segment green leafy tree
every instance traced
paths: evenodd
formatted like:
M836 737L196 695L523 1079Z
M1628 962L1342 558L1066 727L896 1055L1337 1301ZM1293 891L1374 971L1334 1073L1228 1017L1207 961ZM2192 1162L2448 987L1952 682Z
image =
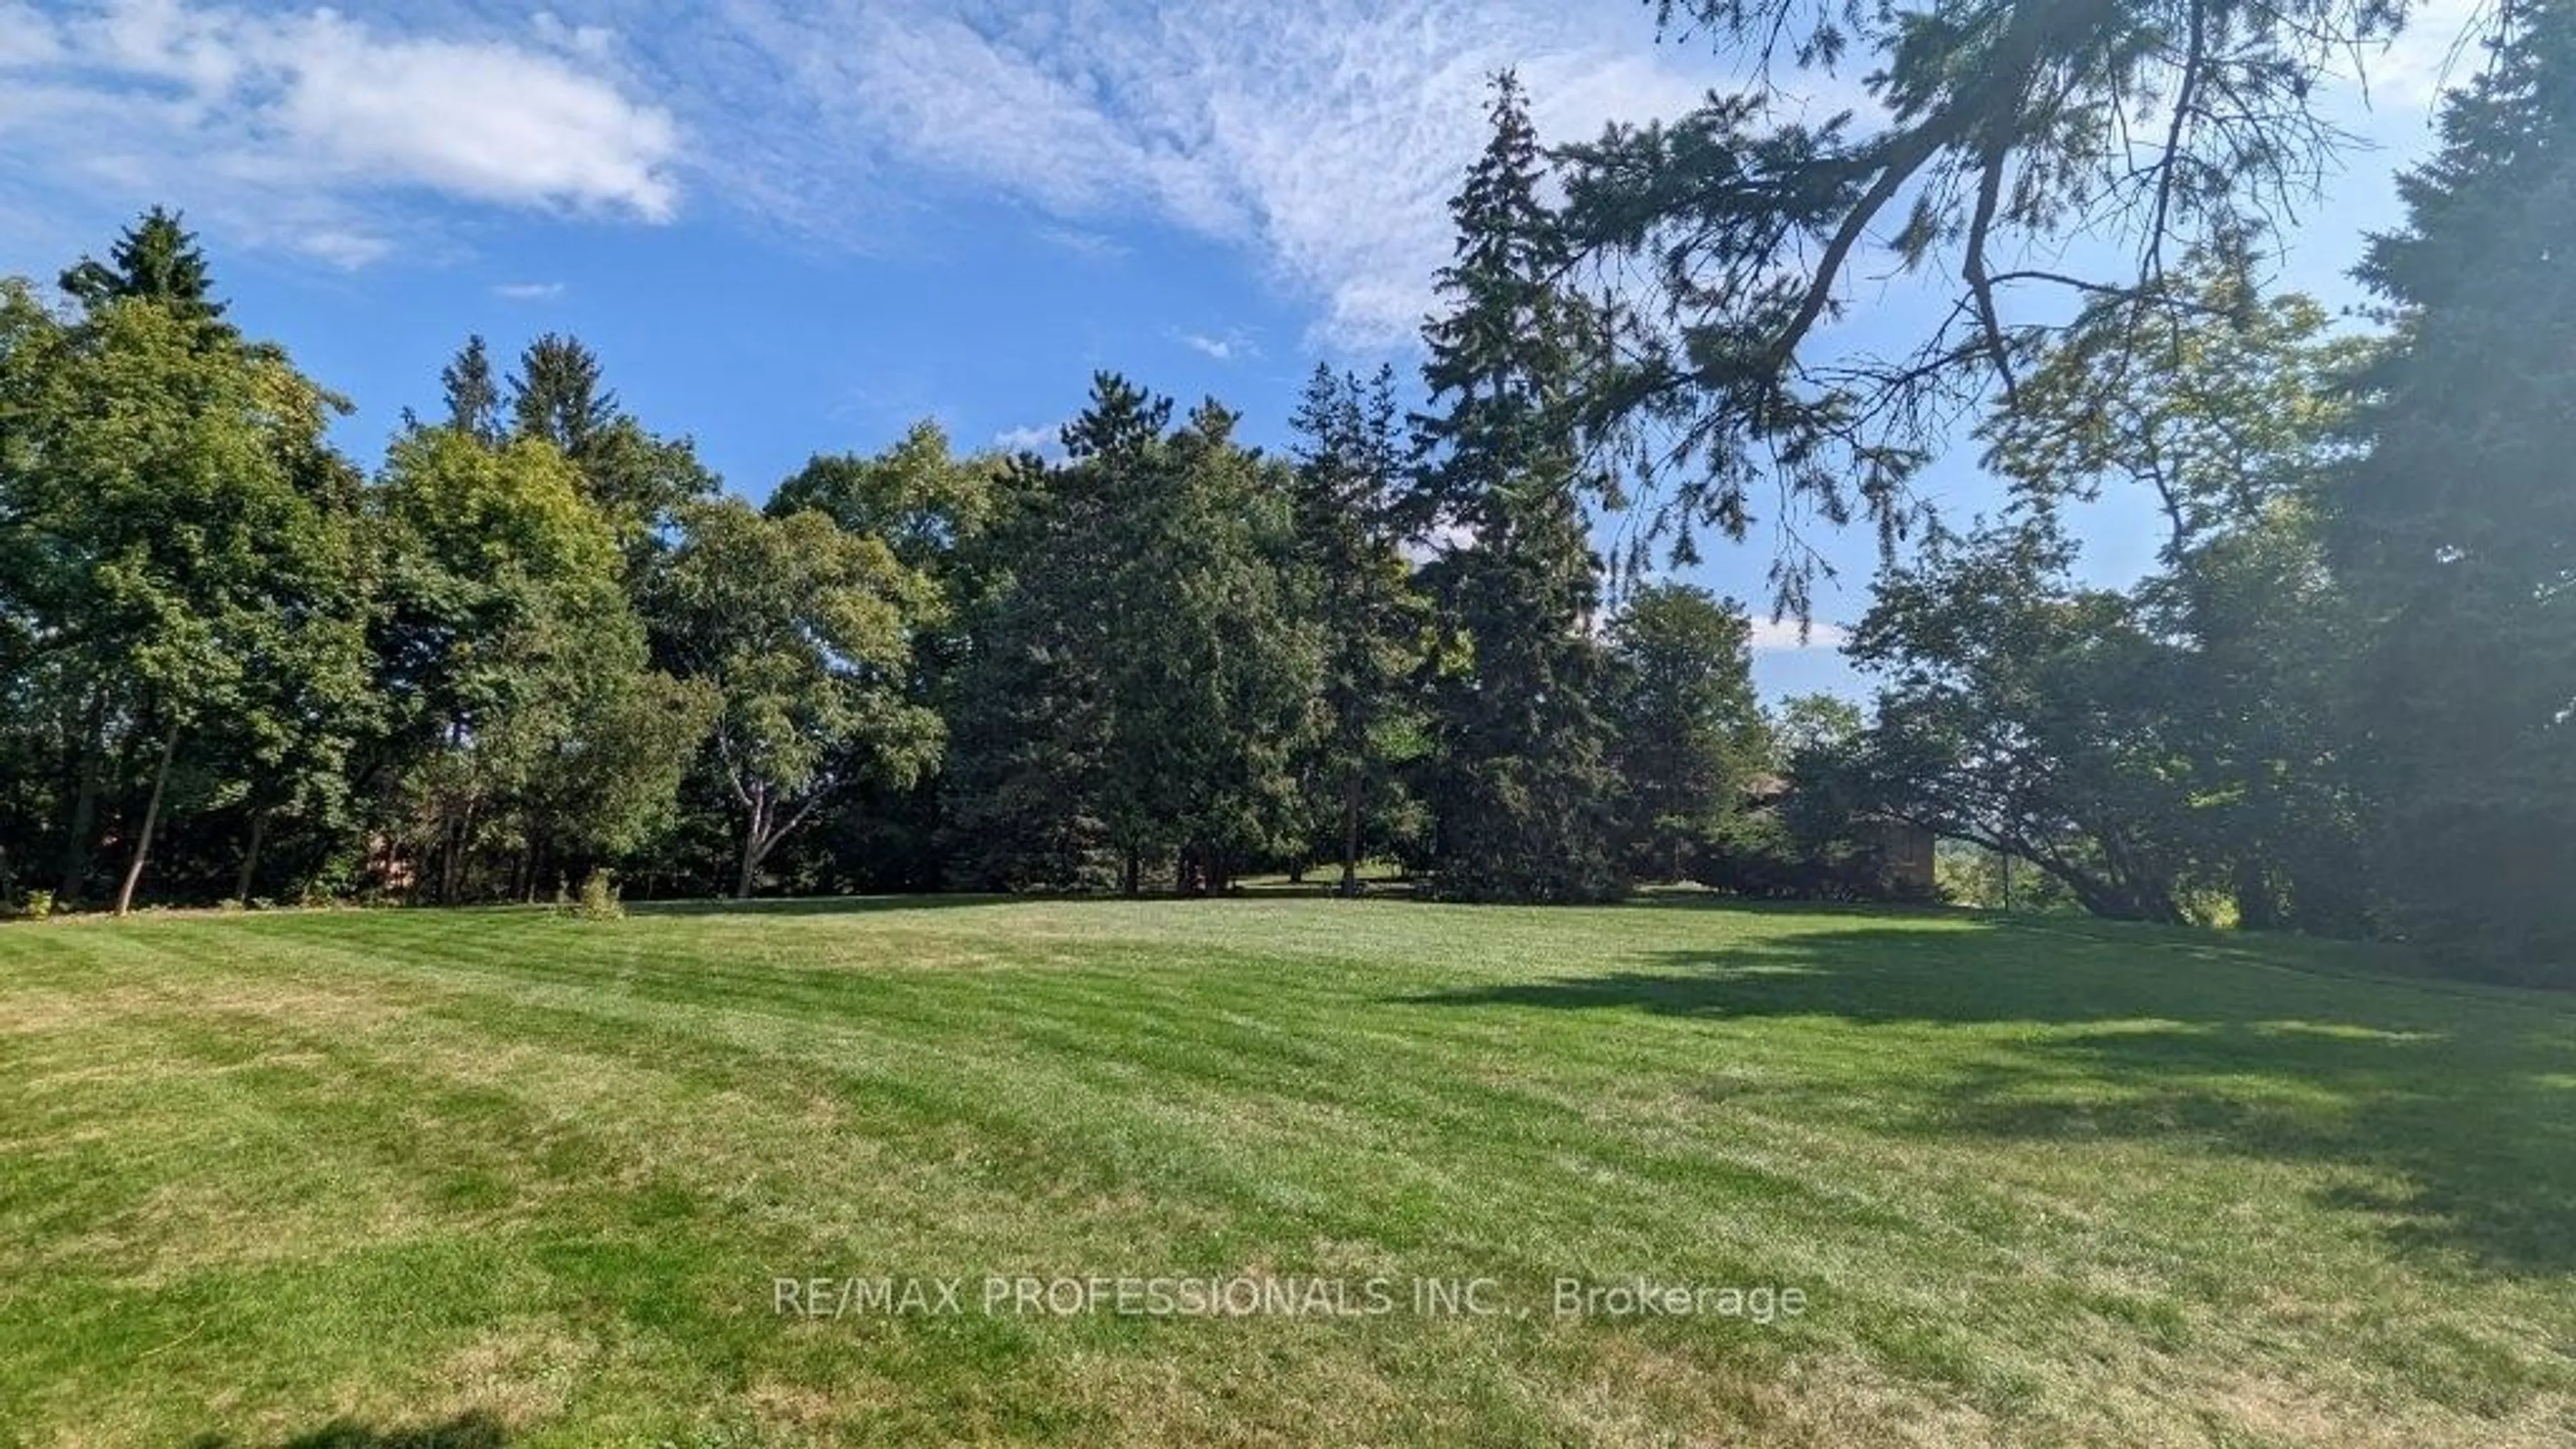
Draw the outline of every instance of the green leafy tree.
M690 439L658 436L621 408L616 393L605 387L599 357L576 338L548 332L529 344L522 355L519 371L509 379L508 399L512 436L546 440L577 467L590 497L609 519L638 579L686 504L714 493L718 482L701 464Z
M2395 335L2367 379L2357 429L2370 449L2329 494L2331 556L2369 632L2352 702L2354 747L2380 798L2370 823L2398 929L2491 962L2561 977L2576 954L2576 898L2565 888L2566 843L2576 831L2576 494L2567 483L2576 450L2576 364L2564 342L2576 327L2576 282L2567 263L2568 216L2576 213L2576 10L2558 0L2521 0L2504 8L2505 34L2486 73L2444 103L2439 154L2400 179L2406 224L2374 239L2359 275L2385 302Z
M495 449L453 429L416 429L395 440L374 493L379 566L385 580L376 649L382 695L395 708L375 773L392 786L401 832L428 867L427 885L441 901L504 892L531 897L551 875L577 876L602 858L635 849L671 811L681 768L706 731L709 697L651 669L642 623L629 601L614 526L586 495L579 472L547 441L525 437Z
M1494 80L1491 140L1450 206L1459 232L1455 257L1438 278L1447 313L1427 325L1424 377L1432 411L1414 420L1419 464L1408 499L1416 526L1460 537L1441 575L1443 622L1462 643L1465 667L1445 673L1437 694L1435 889L1456 899L1599 900L1625 887L1610 840L1615 783L1608 766L1609 730L1597 703L1599 659L1586 630L1596 602L1596 563L1586 535L1586 499L1609 494L1605 481L1587 471L1574 429L1573 397L1591 333L1589 314L1557 284L1569 261L1561 234L1539 199L1544 169L1518 80L1507 72Z
M901 563L881 539L847 533L819 510L771 517L736 499L695 504L684 512L682 537L655 579L654 611L686 676L710 684L721 703L713 736L716 768L739 810L737 897L753 895L771 852L845 788L870 778L906 785L936 764L943 740L939 717L908 696L912 639L943 607L934 583Z
M2209 885L2233 894L2238 924L2354 932L2366 924L2370 872L2357 838L2362 788L2339 734L2358 624L2322 553L2315 512L2328 478L2350 456L2348 379L2371 355L2369 340L2337 334L2327 310L2305 295L2260 296L2251 280L2252 256L2234 248L2195 255L2173 280L2188 309L2141 308L2119 298L2096 303L2036 358L2016 401L1985 427L1989 465L2012 482L2024 506L2046 513L2124 485L2151 497L2166 526L2159 566L2133 593L2138 625L2164 644L2172 672L2166 729L2173 746L2168 813Z
M1847 650L1860 666L1886 679L1861 759L1828 771L1842 791L1834 815L1872 807L1915 822L1941 835L2013 854L2058 878L2095 914L2124 919L2183 921L2192 859L2176 784L2187 766L2171 706L2182 677L2176 654L2146 628L2134 601L2117 591L2078 587L2069 577L2073 548L2046 522L2028 521L1934 543L1919 560L1885 571ZM1818 772L1800 766L1801 794Z
M897 444L875 455L819 454L774 490L764 508L775 517L813 508L828 515L847 532L883 539L902 564L935 582L946 604L939 621L920 626L914 636L909 696L948 721L953 736L969 727L958 698L974 647L973 627L1002 578L992 533L1003 502L1009 461L994 454L960 456L935 422L916 423ZM820 821L806 850L816 858L804 875L819 885L854 890L933 889L952 878L954 838L944 771L926 772L906 789L865 781Z
M1694 586L1666 582L1637 589L1610 626L1610 646L1616 770L1622 787L1626 840L1637 870L1675 880L1686 879L1692 861L1742 802L1748 786L1767 760L1769 733L1751 678L1750 623L1741 607Z
M295 371L282 352L212 329L202 302L103 290L76 325L56 323L14 285L5 306L5 446L0 446L0 551L27 570L5 587L17 687L52 694L69 783L62 829L62 897L74 901L88 890L102 810L129 761L141 761L140 808L116 822L127 852L115 899L120 913L133 902L174 799L172 781L196 775L211 742L265 734L283 756L326 747L317 731L288 725L301 689L334 696L346 685L358 617L344 476L322 435L339 402ZM178 269L202 288L200 267Z
M1784 774L1792 770L1799 756L1816 752L1839 752L1855 747L1868 727L1867 715L1859 705L1834 694L1817 692L1786 697L1771 717L1769 731L1772 746L1769 767Z

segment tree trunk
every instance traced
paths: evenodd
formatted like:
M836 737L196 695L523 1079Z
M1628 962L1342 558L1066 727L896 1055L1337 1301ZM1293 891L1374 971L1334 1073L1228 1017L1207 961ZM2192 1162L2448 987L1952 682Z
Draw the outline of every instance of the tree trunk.
M1131 898L1141 895L1141 865L1140 852L1131 846L1125 853L1122 871L1122 894Z
M2234 872L2233 891L2237 906L2239 929L2254 931L2277 930L2282 924L2278 895L2271 878L2262 861L2249 857L2238 861Z
M1360 837L1363 782L1359 772L1354 769L1346 780L1342 816L1341 871L1337 892L1342 897L1353 897L1359 894L1357 871Z
M74 760L75 790L61 862L61 877L57 894L63 906L77 905L84 895L91 864L91 838L95 831L107 693L103 683L93 691Z
M756 787L740 794L747 808L746 826L734 899L750 900L756 883L759 865L767 850L764 840L770 803L765 787Z
M267 810L254 806L252 814L248 839L232 897L237 902L247 904L254 884L264 838Z
M129 914L133 897L147 862L149 850L158 821L180 728L175 718L164 736L144 817L130 862L124 876L114 912L121 917Z

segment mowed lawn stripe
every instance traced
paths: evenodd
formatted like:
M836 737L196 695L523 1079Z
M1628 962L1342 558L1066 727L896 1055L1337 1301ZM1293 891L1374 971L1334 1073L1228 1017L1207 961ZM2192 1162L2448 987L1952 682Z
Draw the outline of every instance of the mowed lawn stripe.
M1658 906L1551 913L1316 901L924 904L639 913L598 925L526 910L164 919L0 931L0 1228L8 1232L0 1423L27 1442L286 1442L319 1426L452 1427L533 1443L1079 1442L1818 1443L2556 1443L2576 1428L2566 1192L2576 1030L2554 999L2385 979L2384 956L2159 933L2014 929L1963 917ZM770 1311L775 1275L1165 1272L1497 1277L1530 1318L1163 1321L1114 1316L783 1321ZM1815 1307L1785 1322L1559 1320L1544 1311L1551 1278L1803 1284Z

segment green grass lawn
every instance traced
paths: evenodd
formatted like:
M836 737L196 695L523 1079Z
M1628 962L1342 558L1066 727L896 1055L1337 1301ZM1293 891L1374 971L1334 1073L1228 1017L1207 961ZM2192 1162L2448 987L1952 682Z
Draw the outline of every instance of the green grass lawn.
M0 928L0 1443L351 1446L890 1444L2576 1445L2576 1001L2376 975L2381 958L2323 947L1953 917L1669 904L1548 912L1279 898L1228 902L781 905L736 912L644 911L610 924L506 910L179 917ZM1395 1312L1223 1316L979 1311L994 1275L1394 1285ZM1602 1286L1642 1276L1666 1286L1799 1288L1803 1314L1629 1318L1554 1312L1556 1279ZM776 1279L960 1278L961 1314L780 1314ZM1412 1312L1413 1280L1489 1280L1478 1314Z

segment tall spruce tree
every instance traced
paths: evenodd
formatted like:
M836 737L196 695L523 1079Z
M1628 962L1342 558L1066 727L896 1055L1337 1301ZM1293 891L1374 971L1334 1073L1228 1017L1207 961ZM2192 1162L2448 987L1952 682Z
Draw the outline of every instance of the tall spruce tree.
M616 394L602 385L602 367L596 354L576 338L548 332L531 342L522 355L519 372L510 378L510 409L515 436L543 438L578 463L621 415Z
M495 380L485 339L475 333L441 374L447 426L488 445L496 444L501 438L501 392Z
M182 323L215 324L227 308L213 297L211 273L195 235L184 227L181 214L155 206L122 233L105 263L88 257L63 272L58 283L63 291L92 313L114 299L139 299L157 303Z
M1493 81L1492 138L1450 206L1459 232L1455 255L1437 281L1449 313L1427 324L1425 381L1432 411L1415 419L1416 468L1410 500L1416 525L1459 539L1443 576L1445 622L1465 646L1466 665L1445 677L1437 699L1442 763L1436 774L1435 889L1465 899L1586 900L1611 896L1625 885L1611 843L1615 783L1607 765L1608 728L1595 699L1600 658L1587 630L1597 599L1597 563L1587 538L1586 499L1609 492L1587 469L1574 429L1574 397L1590 328L1584 307L1559 285L1569 253L1540 196L1544 165L1518 78L1506 71Z
M1317 365L1293 422L1300 439L1293 478L1300 563L1325 640L1320 704L1324 718L1308 775L1330 818L1329 835L1340 866L1339 893L1356 895L1364 835L1372 812L1384 817L1396 767L1413 754L1422 730L1411 692L1423 623L1422 600L1412 587L1395 508L1403 463L1393 371L1385 366L1369 381Z
M2576 949L2576 897L2565 888L2566 843L2576 832L2576 501L2568 464L2576 449L2576 259L2567 220L2576 214L2576 3L2522 0L2506 7L2489 71L2444 104L2440 154L2402 179L2406 226L2375 239L2359 275L2388 303L2396 331L2384 360L2368 374L2359 425L2371 451L2331 495L2330 548L2375 640L2354 691L2356 743L2381 798L2377 827L2398 924L2411 935L2460 943L2478 957L2561 971Z

